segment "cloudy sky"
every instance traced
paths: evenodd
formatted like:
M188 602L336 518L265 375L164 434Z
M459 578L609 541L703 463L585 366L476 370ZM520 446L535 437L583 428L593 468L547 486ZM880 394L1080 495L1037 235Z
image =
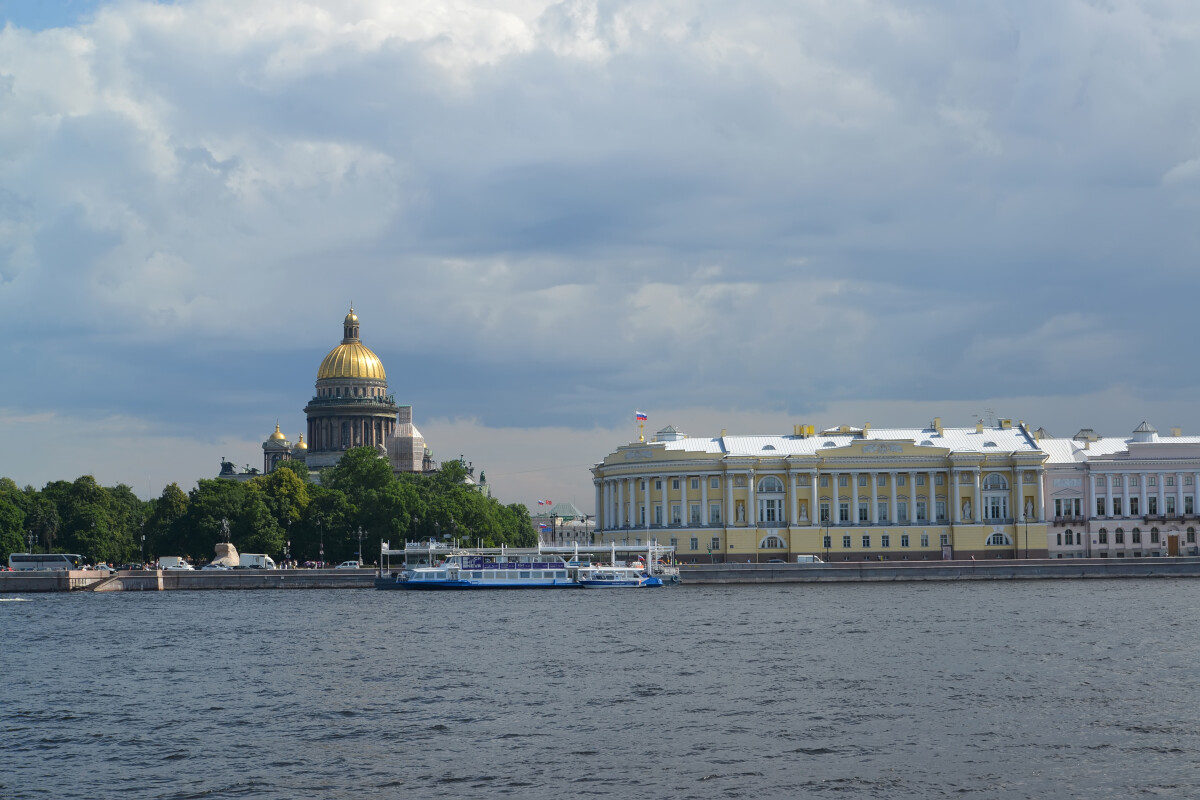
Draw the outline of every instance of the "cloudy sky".
M969 424L989 410L1069 436L1082 426L1123 435L1143 420L1200 433L1200 262L1200 6L1191 0L1016 0L986 4L813 0L746 4L665 0L596 1L184 0L177 2L0 0L0 474L34 486L89 473L147 496L215 474L221 458L260 465L262 441L277 421L294 441L321 357L337 342L351 301L401 403L409 402L438 459L464 455L485 471L502 501L571 500L592 511L590 465L632 436L635 409L693 434L790 432L792 424Z

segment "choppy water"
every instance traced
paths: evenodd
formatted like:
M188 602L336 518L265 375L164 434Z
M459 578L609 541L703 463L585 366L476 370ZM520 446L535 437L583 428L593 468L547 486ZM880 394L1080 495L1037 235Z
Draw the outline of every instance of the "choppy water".
M586 797L1104 797L1200 795L1200 689L1195 580L684 588L595 592L417 593L361 591L172 592L26 596L30 602L0 602L0 796L7 798Z

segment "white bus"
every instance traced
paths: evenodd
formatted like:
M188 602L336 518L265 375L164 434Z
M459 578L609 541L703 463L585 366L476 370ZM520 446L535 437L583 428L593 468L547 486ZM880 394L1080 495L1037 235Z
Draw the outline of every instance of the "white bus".
M75 570L82 569L84 562L83 556L76 554L40 554L12 553L9 557L9 567L15 571L50 570Z

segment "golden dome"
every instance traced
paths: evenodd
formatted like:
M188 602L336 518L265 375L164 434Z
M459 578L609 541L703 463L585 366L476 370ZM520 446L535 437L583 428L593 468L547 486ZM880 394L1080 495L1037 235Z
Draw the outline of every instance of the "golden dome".
M386 380L386 375L380 359L359 340L359 322L352 305L344 320L344 336L341 343L327 354L319 367L317 381L328 379L363 379Z
M294 447L295 450L308 450L307 445L304 440L304 434L300 434L298 443Z
M277 423L275 431L270 436L268 441L281 441L286 439L285 435L280 431L280 427L278 423Z
M352 378L386 380L385 370L379 358L370 349L358 342L340 344L328 353L322 362L319 369L317 379Z

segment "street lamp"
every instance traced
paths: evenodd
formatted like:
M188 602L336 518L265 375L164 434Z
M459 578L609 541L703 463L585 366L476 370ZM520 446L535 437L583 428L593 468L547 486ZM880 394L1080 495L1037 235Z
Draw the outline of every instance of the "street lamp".
M319 561L322 567L324 566L324 558L323 535L323 527L321 521L317 520L317 524L319 533Z
M363 558L361 548L364 535L363 531L360 525L357 530L359 546L358 547L358 561L360 565L363 563Z

